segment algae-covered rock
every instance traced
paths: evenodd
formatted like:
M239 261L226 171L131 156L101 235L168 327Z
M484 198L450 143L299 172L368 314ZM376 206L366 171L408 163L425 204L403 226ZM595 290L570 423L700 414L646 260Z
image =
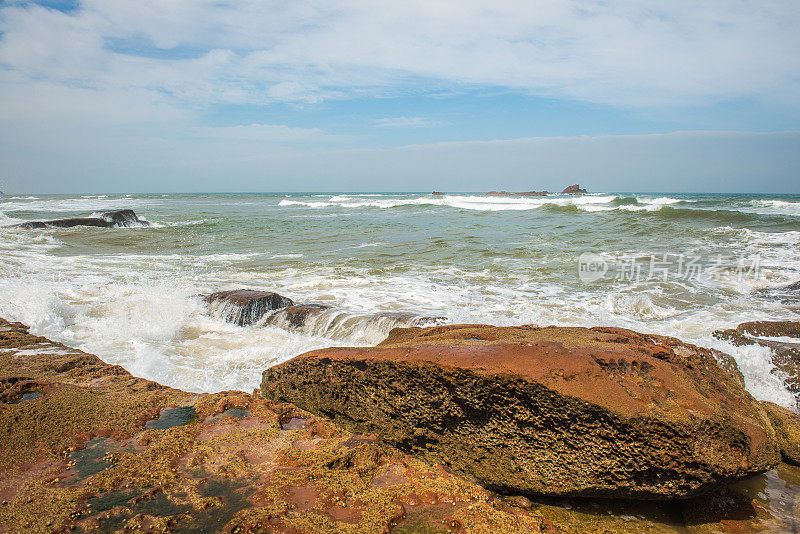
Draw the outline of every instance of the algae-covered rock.
M535 513L508 510L496 503L491 492L437 466L408 456L370 436L355 435L290 404L271 404L261 395L233 391L201 395L187 393L138 378L93 356L27 333L25 325L0 321L0 532L181 532L365 534L399 532L521 533L564 531Z
M770 419L775 430L782 458L788 463L795 465L800 465L800 415L787 409L770 402L762 401L763 406Z
M673 339L613 328L497 327L478 325L455 325L442 327L395 329L383 343L373 348L333 348L310 352L265 371L261 390L270 400L290 402L359 431L379 434L386 442L494 487L530 494L666 499L685 498L774 467L780 459L771 424L762 407L744 389L741 381L719 367L714 353Z

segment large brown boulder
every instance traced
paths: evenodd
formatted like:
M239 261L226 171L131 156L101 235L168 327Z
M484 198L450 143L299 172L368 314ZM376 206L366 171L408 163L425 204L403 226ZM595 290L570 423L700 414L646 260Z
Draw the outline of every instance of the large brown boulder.
M453 325L428 328L395 329L380 345L370 348L333 348L307 353L263 372L262 393L272 400L287 401L360 431L377 433L391 444L478 480L487 486L533 494L672 499L701 493L720 484L772 469L780 460L773 429L762 407L744 389L739 378L731 376L717 364L715 353L677 340L615 328L499 327L480 325Z
M755 321L742 323L733 329L715 331L713 335L719 339L727 341L737 346L758 345L771 348L773 355L772 362L781 373L785 386L800 399L800 322L794 321Z
M268 311L284 308L293 305L293 300L273 292L244 289L223 291L213 293L204 297L212 312L229 322L242 326L248 325L258 322Z

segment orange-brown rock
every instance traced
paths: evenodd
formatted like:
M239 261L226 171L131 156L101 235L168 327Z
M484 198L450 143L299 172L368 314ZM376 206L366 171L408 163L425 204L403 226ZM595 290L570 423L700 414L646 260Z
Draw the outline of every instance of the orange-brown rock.
M394 329L386 340L374 348L333 348L310 352L264 372L262 391L269 399L288 402L362 432L378 433L387 442L491 486L530 494L675 499L695 495L725 483L771 469L780 459L773 430L763 408L744 389L741 382L719 367L715 353L674 339L614 328L498 327L479 325L454 325L429 328Z
M588 190L581 188L579 184L572 184L574 185L567 186L562 192L562 194L586 194Z
M785 408L770 402L762 401L763 406L770 419L775 430L782 457L785 462L795 465L800 465L800 415Z
M176 532L355 534L422 532L473 534L565 532L539 514L502 507L490 492L435 465L415 459L379 442L374 436L355 435L290 404L270 404L262 395L231 391L199 396L139 378L94 356L27 333L27 326L0 320L0 533L127 532L135 533Z

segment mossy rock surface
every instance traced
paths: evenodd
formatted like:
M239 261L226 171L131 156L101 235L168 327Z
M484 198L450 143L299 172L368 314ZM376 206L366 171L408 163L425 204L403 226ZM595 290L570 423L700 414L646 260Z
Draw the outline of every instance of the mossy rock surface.
M614 328L500 327L481 325L454 325L441 327L396 329L378 347L325 349L307 353L265 371L261 390L271 401L285 401L332 419L353 431L379 434L387 443L430 462L442 463L454 471L492 488L535 495L649 499L681 499L704 493L722 485L772 469L780 460L774 432L763 407L745 391L740 376L723 368L719 362L729 363L729 357L669 338Z

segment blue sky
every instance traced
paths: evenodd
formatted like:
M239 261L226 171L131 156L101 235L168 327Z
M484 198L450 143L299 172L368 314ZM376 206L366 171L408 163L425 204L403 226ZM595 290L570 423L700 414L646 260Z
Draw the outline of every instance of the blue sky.
M380 190L558 189L577 180L595 190L800 192L800 4L794 0L674 2L544 0L517 2L463 0L390 2L359 0L294 2L173 0L0 1L0 188L8 192Z

